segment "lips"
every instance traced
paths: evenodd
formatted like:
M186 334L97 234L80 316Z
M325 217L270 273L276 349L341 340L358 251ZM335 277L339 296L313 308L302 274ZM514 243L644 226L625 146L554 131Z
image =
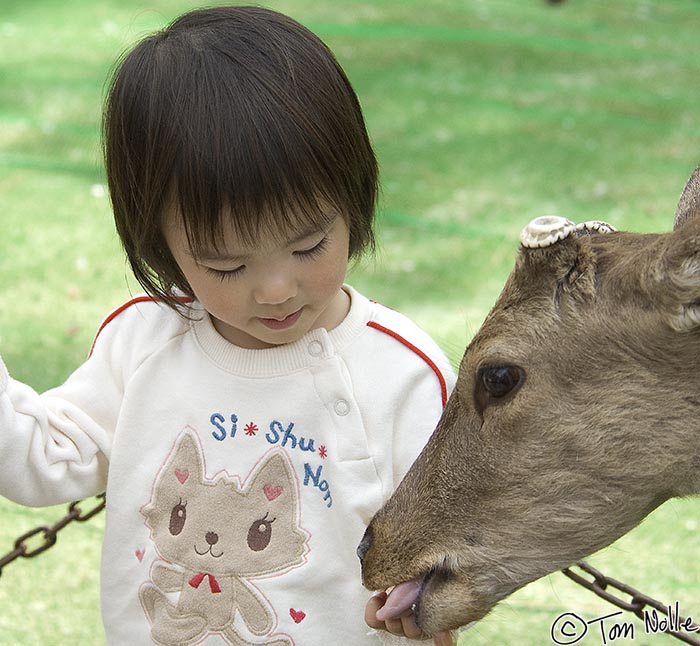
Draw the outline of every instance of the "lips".
M302 307L299 310L281 319L277 318L267 318L259 317L258 320L266 327L272 330L284 330L292 327L298 320L302 312Z

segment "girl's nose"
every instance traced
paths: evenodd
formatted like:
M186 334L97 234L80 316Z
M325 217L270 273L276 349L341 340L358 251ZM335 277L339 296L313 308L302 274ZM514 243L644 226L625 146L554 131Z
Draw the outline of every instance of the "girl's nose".
M297 295L297 287L296 282L292 276L285 272L281 271L274 274L268 274L261 279L256 286L254 296L257 303L263 305L276 305L284 303L293 298Z

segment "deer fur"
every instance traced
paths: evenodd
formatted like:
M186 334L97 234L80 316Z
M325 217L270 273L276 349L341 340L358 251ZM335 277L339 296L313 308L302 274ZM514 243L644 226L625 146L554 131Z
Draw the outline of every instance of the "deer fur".
M673 233L658 234L579 230L543 248L521 247L516 264L498 300L464 354L455 389L434 434L390 500L374 517L358 550L365 586L381 590L413 578L423 581L414 608L418 625L427 633L458 627L484 617L495 604L526 584L572 563L612 543L669 498L700 493L700 369L700 180L697 168L681 197Z

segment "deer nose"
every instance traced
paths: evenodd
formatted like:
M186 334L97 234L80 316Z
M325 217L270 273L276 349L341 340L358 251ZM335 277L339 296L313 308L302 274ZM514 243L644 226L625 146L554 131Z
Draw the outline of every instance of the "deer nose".
M361 562L363 561L365 556L372 546L373 542L373 530L371 524L365 532L363 538L359 544L356 551L357 555Z
M212 546L216 544L217 543L219 539L218 534L210 531L206 533L205 538L208 544Z

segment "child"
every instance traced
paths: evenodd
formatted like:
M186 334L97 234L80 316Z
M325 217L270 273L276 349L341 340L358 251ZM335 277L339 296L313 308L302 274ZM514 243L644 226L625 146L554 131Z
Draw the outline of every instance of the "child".
M454 380L448 363L431 339L403 316L370 301L343 283L348 262L373 245L372 225L377 191L377 167L356 96L330 51L312 33L288 18L260 7L224 7L193 11L140 43L120 62L109 91L104 122L106 168L117 229L134 273L146 291L106 318L87 361L61 386L41 395L11 379L0 361L0 492L21 504L50 505L107 491L107 512L102 564L102 612L108 644L317 646L377 644L379 638L362 621L369 594L361 586L355 549L370 518L395 487L432 431Z

